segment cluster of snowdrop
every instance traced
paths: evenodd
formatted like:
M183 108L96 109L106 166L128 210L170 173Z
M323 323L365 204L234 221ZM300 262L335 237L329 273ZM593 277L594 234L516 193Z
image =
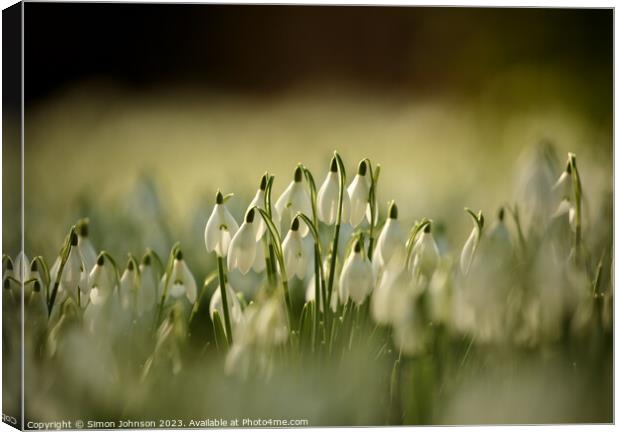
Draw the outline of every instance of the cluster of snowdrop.
M182 370L182 347L189 322L200 312L201 300L211 280L218 282L209 302L209 316L213 324L216 345L226 354L226 371L246 377L253 371L269 377L274 351L288 344L295 348L308 333L313 351L322 351L343 328L343 316L370 316L376 325L384 326L398 351L409 356L428 351L433 328L443 327L471 336L481 343L506 340L532 345L558 336L566 319L573 319L575 328L587 326L593 309L587 288L597 276L585 271L582 234L581 183L573 154L556 182L550 182L549 166L534 163L525 173L524 188L544 180L531 191L543 198L529 197L521 214L528 216L527 227L522 223L518 207L501 207L489 229L482 213L466 209L474 225L458 254L440 250L434 236L435 222L423 217L408 228L402 222L396 202L388 202L385 222L380 222L380 206L376 194L380 168L363 159L349 185L341 157L335 152L325 178L317 190L312 173L300 163L294 170L293 179L272 205L273 176L265 173L239 224L226 205L231 196L218 192L204 231L205 251L215 258L216 269L199 289L178 243L173 246L166 262L149 249L139 261L130 254L122 273L113 257L104 250L98 254L88 235L88 220L80 220L70 231L50 270L41 256L30 261L22 251L14 260L4 255L3 300L7 319L15 319L23 288L27 324L45 335L48 355L57 353L64 326L81 316L84 330L94 335L105 332L122 334L128 326L140 325L156 334L156 343L144 367L144 378L157 363L170 360L173 373ZM237 292L228 275L234 271L264 275L249 303ZM289 286L295 279L306 283L305 305L300 313L293 308ZM556 201L554 211L541 211L550 199ZM512 215L512 230L507 225L508 214ZM611 303L606 297L607 312Z

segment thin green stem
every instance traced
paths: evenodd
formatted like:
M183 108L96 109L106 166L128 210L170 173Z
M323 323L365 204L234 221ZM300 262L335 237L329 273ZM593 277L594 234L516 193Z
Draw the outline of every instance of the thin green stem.
M228 307L228 303L226 285L223 257L217 256L218 277L219 281L219 286L221 295L222 303L225 325L227 341L229 346L232 346L233 341L232 334L232 329L230 320L230 316Z
M331 304L331 300L335 275L335 270L337 257L338 243L341 223L342 219L343 201L345 191L344 191L346 179L346 175L344 165L341 158L337 152L333 152L338 166L339 182L338 204L335 227L332 242L330 265L328 278L327 293L327 300L324 306L324 310L326 310L325 306Z
M277 229L266 211L258 207L254 207L257 212L261 215L266 225L271 237L271 243L274 249L274 253L278 261L282 282L283 293L289 320L289 328L290 332L293 332L293 327L294 319L288 285L288 281L284 259L281 247L281 240Z

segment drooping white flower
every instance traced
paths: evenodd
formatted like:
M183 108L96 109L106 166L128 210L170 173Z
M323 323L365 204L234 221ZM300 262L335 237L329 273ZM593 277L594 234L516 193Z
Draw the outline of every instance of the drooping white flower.
M345 262L340 276L339 295L342 302L346 302L349 297L359 306L363 303L366 298L371 292L374 278L371 264L366 258L360 241L357 240L353 250Z
M147 253L143 258L140 267L140 283L136 300L136 311L139 317L140 316L154 307L157 301L158 284L157 277L155 270L151 264L151 256Z
M62 273L60 281L65 292L71 296L77 301L78 292L78 287L80 283L83 269L83 265L81 257L77 248L78 240L77 234L71 232L70 247L69 254ZM60 267L60 261L59 263L59 269Z
M251 208L252 209L255 207L265 210L265 191L267 184L267 174L262 176L260 186L255 195L248 206L246 213L247 214ZM263 236L266 230L266 226L263 218L256 215L257 219L253 225L255 229L256 237L256 241L259 241ZM272 219L277 227L279 219L276 210L274 206L272 206Z
M112 294L115 284L113 276L111 272L114 270L105 265L105 259L101 253L89 275L88 283L90 300L93 305L98 306L104 305L108 300Z
M339 200L339 178L337 162L335 156L332 160L330 170L320 188L317 195L317 211L319 220L329 225L333 225L337 221L337 217ZM347 191L343 189L343 195L341 221L346 223L350 218L350 200Z
M90 272L95 265L97 260L97 253L89 237L89 227L88 222L84 220L79 224L78 229L78 249L83 262L86 273L90 273Z
M179 298L185 295L191 304L195 303L197 296L197 288L194 276L193 276L183 258L182 252L179 249L176 253L170 278L170 282L169 293L172 298Z
M403 290L409 292L410 274L404 270L404 262L401 266L390 266L381 274L379 283L376 288L372 293L370 305L371 314L373 318L377 323L386 325L398 322L401 318L403 305L398 303L403 294Z
M216 203L206 225L205 232L205 241L207 252L215 251L218 256L223 257L227 255L230 242L232 238L239 229L238 225L234 218L230 213L225 205L223 196L219 190L216 196Z
M309 258L304 248L302 236L300 232L300 223L299 218L295 217L287 234L282 244L282 250L284 257L284 261L288 278L291 279L293 276L297 276L300 280L304 278L309 261Z
M227 262L229 271L238 268L241 273L245 275L253 265L256 255L257 248L263 245L257 244L255 222L255 208L250 208L246 214L245 219L241 226L232 239L228 252Z
M119 293L120 297L121 307L127 311L133 311L136 309L137 291L137 278L136 271L133 260L129 259L127 266L120 279Z
M464 245L461 253L460 262L460 267L463 274L467 274L474 258L474 255L479 243L480 239L481 232L484 220L484 219L481 213L479 215L480 220L475 216L470 214L474 220L474 226L469 236Z
M229 315L233 336L235 336L237 331L237 326L241 323L243 316L241 305L235 292L228 282L226 285L226 297ZM212 295L209 305L209 314L212 320L216 311L224 324L224 311L221 293L221 287L218 287ZM226 331L225 326L224 327L224 331Z
M306 189L302 184L303 174L302 169L299 165L294 172L294 179L288 186L276 202L275 209L280 219L280 231L283 232L290 226L294 217L300 212L310 217L312 214L312 207L310 197ZM304 237L308 234L309 228L304 224L300 229L301 236Z
M30 277L30 262L28 258L22 250L17 256L14 263L14 276L18 281L23 282L27 281Z
M431 231L431 222L425 225L422 231L416 239L411 252L410 262L408 264L410 270L415 279L424 278L425 282L429 282L437 266L439 259L439 250Z
M405 254L404 234L398 219L398 209L395 203L392 201L388 213L388 218L378 238L376 247L373 253L373 265L376 271L380 269L384 269L391 264L392 258L397 255L402 258Z
M353 227L357 227L363 220L369 206L370 181L367 175L367 165L365 159L359 164L357 173L347 190L350 202L350 223Z
M555 183L552 188L556 193L558 193L561 199L568 199L572 198L572 169L569 161L565 169Z

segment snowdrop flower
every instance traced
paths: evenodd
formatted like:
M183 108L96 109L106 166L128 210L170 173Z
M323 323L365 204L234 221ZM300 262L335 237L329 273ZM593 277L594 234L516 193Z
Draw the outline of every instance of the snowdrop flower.
M496 222L489 230L487 234L488 244L496 258L507 259L512 252L512 244L509 232L504 219L505 211L503 207L499 209Z
M101 253L97 259L96 263L89 275L88 281L89 289L89 294L90 300L93 305L98 306L105 304L112 293L115 283L113 276L110 272L115 270L109 269L105 265L105 258Z
M246 210L246 214L255 207L265 210L265 191L267 184L267 174L264 174L261 179L260 186L256 193L254 197L251 201ZM263 236L266 230L266 226L264 220L259 216L257 221L255 221L253 225L255 229L256 241L259 241ZM277 225L278 216L275 210L272 205L272 218Z
M474 255L479 243L484 220L481 211L477 216L472 213L469 214L474 220L474 226L470 234L463 247L460 259L460 267L463 274L467 274L472 263Z
M29 265L30 261L22 250L17 256L14 263L14 278L21 282L24 282L31 278L30 273Z
M219 190L216 195L216 203L206 225L205 232L205 241L207 252L215 251L219 257L224 257L227 255L230 242L232 238L239 228L237 223L226 207L223 196Z
M359 164L357 173L347 190L350 202L350 223L353 227L357 227L363 220L369 205L370 181L367 176L367 165L365 160L362 160Z
M80 285L81 277L81 273L83 270L83 265L81 257L77 248L78 242L78 235L72 231L70 241L70 247L68 257L63 270L60 283L62 284L63 290L77 301L78 291L78 286ZM58 263L58 269L55 271L58 272L60 267L60 260Z
M133 260L130 259L124 272L120 279L119 293L120 295L121 307L125 310L135 310L137 289L137 275Z
M139 267L140 271L140 283L136 300L136 309L138 316L140 316L147 311L151 309L155 306L158 287L157 276L155 271L151 263L151 257L149 253L145 254Z
M287 234L282 244L282 250L287 273L289 279L295 275L300 279L304 278L309 261L309 257L305 250L302 240L302 236L300 232L300 225L299 218L295 217Z
M256 209L250 208L246 214L245 219L243 223L232 239L228 252L227 262L229 270L238 268L241 273L245 275L253 265L256 256L257 246L263 245L257 245L256 232L255 215Z
M339 178L337 162L334 156L331 162L330 170L319 190L317 196L317 211L319 220L329 225L336 224L339 200ZM349 221L350 205L349 194L344 190L342 205L342 221Z
M424 227L418 238L416 239L412 249L411 256L409 264L409 268L414 278L418 279L423 278L428 282L431 278L436 269L439 258L439 250L431 231L431 224L430 222L424 226Z
M237 326L241 323L243 316L241 305L239 300L235 292L229 283L226 283L227 303L233 336L237 333ZM214 318L214 314L217 310L219 316L223 321L224 317L224 312L220 287L218 287L212 295L209 305L209 314L212 321ZM225 332L227 327L223 326Z
M339 291L339 295L342 302L345 302L350 297L358 306L361 305L372 290L373 276L372 268L370 263L366 258L360 240L357 240L353 251L344 263L340 278Z
M376 288L372 293L370 307L373 318L377 323L385 325L395 323L401 318L403 305L398 304L398 300L402 297L403 290L408 291L410 277L408 272L404 271L404 262L402 266L393 266L384 271Z
M312 216L312 207L310 197L307 191L302 184L303 174L301 166L297 166L294 175L294 180L288 186L276 202L275 209L280 219L280 226L282 231L290 226L294 217L300 212L308 216ZM304 224L300 229L301 236L304 237L308 234L309 228Z
M184 261L182 252L179 249L176 253L170 278L170 284L171 282L169 293L172 298L179 298L185 295L191 304L195 303L197 295L197 289L194 277Z
M95 265L97 260L97 253L90 240L89 235L89 226L87 220L82 220L77 229L78 233L78 249L84 265L85 270L88 274Z
M403 241L404 235L398 217L398 209L396 204L392 202L389 208L388 214L388 218L378 238L376 247L373 253L373 265L376 271L380 269L384 269L388 266L395 255L404 256L405 252L405 245Z

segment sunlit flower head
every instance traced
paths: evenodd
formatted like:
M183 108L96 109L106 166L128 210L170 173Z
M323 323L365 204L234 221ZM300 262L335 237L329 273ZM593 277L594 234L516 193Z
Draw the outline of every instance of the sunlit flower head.
M384 269L390 265L393 257L397 256L401 259L405 254L404 233L398 219L398 209L396 203L391 202L388 212L388 218L378 238L376 247L373 253L373 266L377 269Z
M286 271L289 278L296 276L302 280L305 276L309 261L309 257L303 243L300 226L301 224L299 218L294 218L290 228L282 244L282 250L284 258L284 263L286 267Z
M246 214L244 221L241 226L232 239L228 252L227 262L229 270L238 268L241 273L245 275L253 265L256 255L257 247L262 247L262 244L257 244L256 233L256 224L255 217L256 209L251 207ZM259 215L257 219L262 219Z
M197 289L195 279L183 258L182 251L178 250L175 255L170 281L169 293L172 298L179 298L185 295L189 301L192 305L196 300L197 294Z
M237 223L226 207L222 193L219 190L216 195L216 203L206 225L205 232L205 242L207 251L211 252L215 251L218 256L223 257L227 255L230 243L233 237L239 228Z
M367 162L364 160L359 163L357 173L347 190L350 202L350 223L353 227L357 227L363 220L369 206L370 180L367 174Z
M242 308L239 300L235 292L229 283L226 283L226 297L231 325L233 336L235 336L237 331L237 326L239 326L243 318ZM220 320L224 320L224 312L220 286L214 292L210 300L209 307L209 314L212 321L214 318L214 314L217 310ZM224 331L226 331L225 326L224 327Z
M424 278L427 283L430 280L436 268L439 258L439 251L431 230L432 225L429 221L424 227L418 235L412 248L410 260L408 264L410 270L415 279Z
M317 198L317 210L319 220L329 225L336 223L338 210L339 198L339 178L337 162L335 156L331 162L330 170L318 191ZM349 220L350 206L350 200L347 191L343 190L342 210L341 219L344 222Z
M371 291L374 283L373 271L370 262L366 257L360 240L357 240L352 251L347 258L345 262L340 276L339 295L342 302L346 302L347 298L351 298L358 306L362 304Z
M136 298L136 311L139 317L140 316L155 306L158 289L158 279L154 268L153 267L150 253L144 254L144 256L140 265L140 283Z
M61 283L64 290L76 300L78 295L77 292L81 279L81 275L83 268L82 260L79 252L77 248L78 242L78 235L72 231L70 241L70 247L68 257L61 276Z
M90 239L89 234L89 222L86 220L84 220L79 223L77 228L78 238L78 249L84 265L85 270L88 274L95 265L97 260L97 253Z
M293 180L278 199L275 205L275 209L280 219L280 231L283 232L289 228L294 217L300 212L308 216L312 216L312 207L310 197L302 182L303 178L303 171L300 165L295 170ZM303 238L308 234L309 228L304 224L300 228L300 233Z
M135 310L137 295L137 274L133 260L129 259L127 266L120 279L119 291L121 306L124 310Z
M105 304L110 296L111 296L114 288L115 282L112 272L114 271L110 265L106 265L104 255L100 254L97 259L96 263L89 275L88 282L90 300L92 304L97 306Z

